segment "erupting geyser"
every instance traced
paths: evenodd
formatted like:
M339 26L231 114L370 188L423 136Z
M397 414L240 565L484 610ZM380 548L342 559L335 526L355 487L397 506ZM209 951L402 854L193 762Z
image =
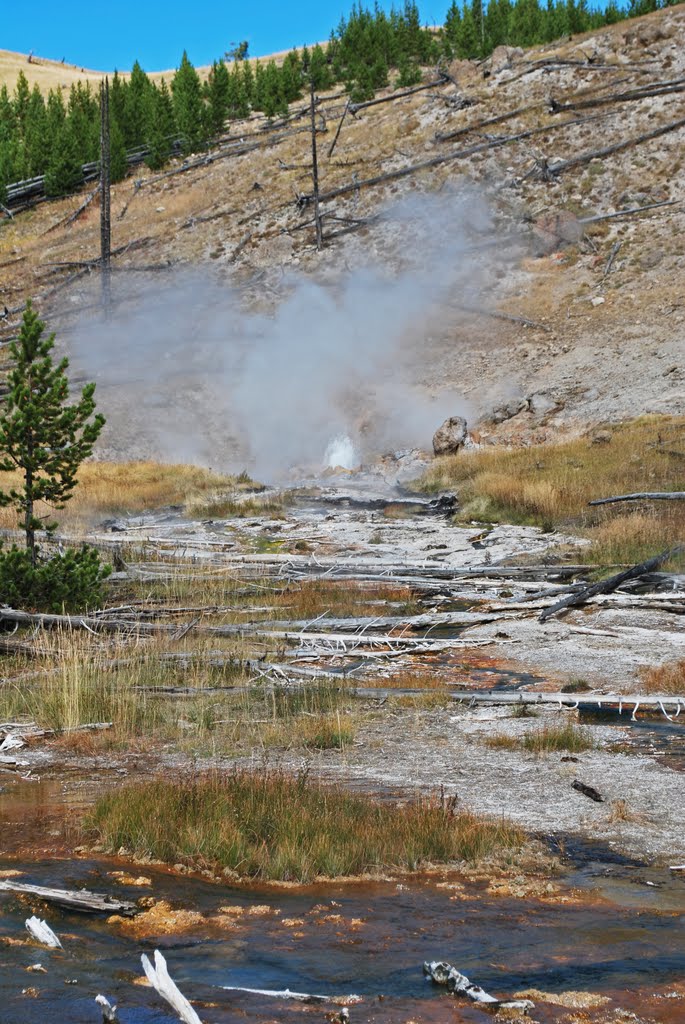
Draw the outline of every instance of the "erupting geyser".
M359 461L354 444L350 437L345 435L338 435L329 444L326 450L324 458L324 466L331 469L340 468L348 470L353 470L359 467Z

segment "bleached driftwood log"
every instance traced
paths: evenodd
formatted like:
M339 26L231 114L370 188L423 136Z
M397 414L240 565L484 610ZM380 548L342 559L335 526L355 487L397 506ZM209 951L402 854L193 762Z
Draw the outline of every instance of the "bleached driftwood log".
M475 1002L503 1008L518 1009L525 1012L534 1008L534 1003L528 999L516 1000L500 1000L484 991L481 987L474 984L464 975L447 962L425 962L423 970L425 975L431 978L435 983L446 986L449 992L467 997Z
M96 1003L100 1006L104 1024L117 1024L116 1005L113 1006L105 996L98 994L95 999Z
M0 891L14 892L35 897L68 909L86 912L131 915L137 913L139 909L136 904L116 898L107 894L94 893L86 890L69 891L16 882L12 880L2 880L0 884Z
M288 989L278 990L268 990L235 986L222 986L223 990L233 991L286 999L307 1003L314 1003L355 1004L361 1002L361 998L357 995L341 996L324 995L294 992Z
M33 915L32 917L26 920L25 926L31 937L41 944L49 948L63 948L60 940L46 922Z
M154 950L154 967L146 955L142 953L141 960L145 974L151 984L162 998L166 1000L185 1024L202 1024L201 1020L187 999L180 991L169 975L165 959L159 951Z

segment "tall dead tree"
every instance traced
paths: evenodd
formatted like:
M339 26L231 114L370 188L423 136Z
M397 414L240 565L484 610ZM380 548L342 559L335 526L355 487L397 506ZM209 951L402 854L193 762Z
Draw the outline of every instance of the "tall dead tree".
M100 144L100 206L101 214L100 218L101 252L100 256L102 292L102 304L105 315L109 312L111 301L111 168L109 105L109 84L106 76L100 90L101 121Z
M316 247L319 252L323 247L323 235L320 208L319 197L318 165L316 131L316 103L313 78L310 81L310 105L311 127L312 153L312 168L314 211L314 215L316 230Z

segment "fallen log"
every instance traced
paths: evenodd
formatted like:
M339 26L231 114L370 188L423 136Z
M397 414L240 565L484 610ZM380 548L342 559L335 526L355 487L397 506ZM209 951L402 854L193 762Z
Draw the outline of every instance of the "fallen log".
M596 150L592 150L552 165L547 164L539 173L539 177L543 180L550 180L551 176L556 176L568 170L617 153L685 127L685 118L681 118L641 135L623 140L606 147Z
M73 213L60 220L49 228L44 234L48 234L63 226L69 226L86 210L93 200L98 195L100 188L99 184L86 198Z
M585 109L618 103L638 101L645 98L655 97L685 91L685 77L674 80L656 83L649 86L612 94L584 99L570 100L559 102L550 96L549 103L549 112L554 113L566 112L572 110Z
M474 984L464 975L447 962L425 962L423 968L424 974L437 984L445 986L450 993L464 996L477 1003L490 1005L495 1008L513 1009L527 1011L534 1008L534 1003L528 999L516 1000L501 1000L492 996L481 987Z
M1 880L0 885L0 890L30 896L56 905L68 910L74 910L89 913L104 913L108 914L117 913L127 916L131 916L139 912L137 904L122 900L108 894L94 893L84 889L72 891L22 883L11 880Z
M607 594L612 592L628 580L636 578L653 571L676 555L685 550L685 546L680 545L662 553L647 561L618 573L608 579L592 585L565 598L542 612L538 620L543 622L562 611L570 608L583 606L592 597L599 594Z
M583 225L601 222L608 220L629 217L645 212L667 206L678 205L682 200L666 200L637 207L627 208L612 212L579 219L578 223Z
M512 143L557 130L585 123L607 115L593 115L589 117L573 119L562 123L541 126L513 135L480 143L392 171L345 185L320 194L319 201L325 202L356 191L362 188L369 187L395 180L453 161L462 159ZM298 197L297 204L304 207L314 200L313 194L305 194Z
M591 506L596 506L626 501L649 500L685 500L685 491L674 491L670 492L640 492L592 500L588 504Z
M595 788L584 783L578 780L574 780L571 787L595 802L601 803L604 802L604 798Z
M447 84L451 79L445 75L441 75L438 79L396 92L389 95L358 103L348 103L346 107L354 117L361 110L373 106L404 98L420 92Z
M483 309L479 307L465 306L461 305L458 308L466 312L514 323L533 328L542 330L546 332L551 332L552 328L538 321L534 321L521 316L514 315L500 311Z
M339 1005L345 1003L355 1004L361 1002L361 998L356 995L343 996L325 995L295 992L288 989L279 990L261 989L225 985L221 987L227 991L241 992L258 995L292 1000L305 1003L333 1003Z

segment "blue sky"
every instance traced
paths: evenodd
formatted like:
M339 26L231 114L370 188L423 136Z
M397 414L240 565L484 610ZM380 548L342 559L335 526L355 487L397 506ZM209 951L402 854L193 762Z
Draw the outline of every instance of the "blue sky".
M0 48L44 56L97 70L128 69L137 58L148 72L177 66L184 47L195 65L206 64L221 56L231 43L246 39L250 42L250 54L257 56L327 38L331 29L350 8L352 0L305 0L292 4L270 0L255 0L251 3L175 0L117 0L107 5L78 3L71 0L33 0L28 11L22 4L6 1L0 25ZM443 21L450 0L424 0L419 6L423 18L430 22Z

